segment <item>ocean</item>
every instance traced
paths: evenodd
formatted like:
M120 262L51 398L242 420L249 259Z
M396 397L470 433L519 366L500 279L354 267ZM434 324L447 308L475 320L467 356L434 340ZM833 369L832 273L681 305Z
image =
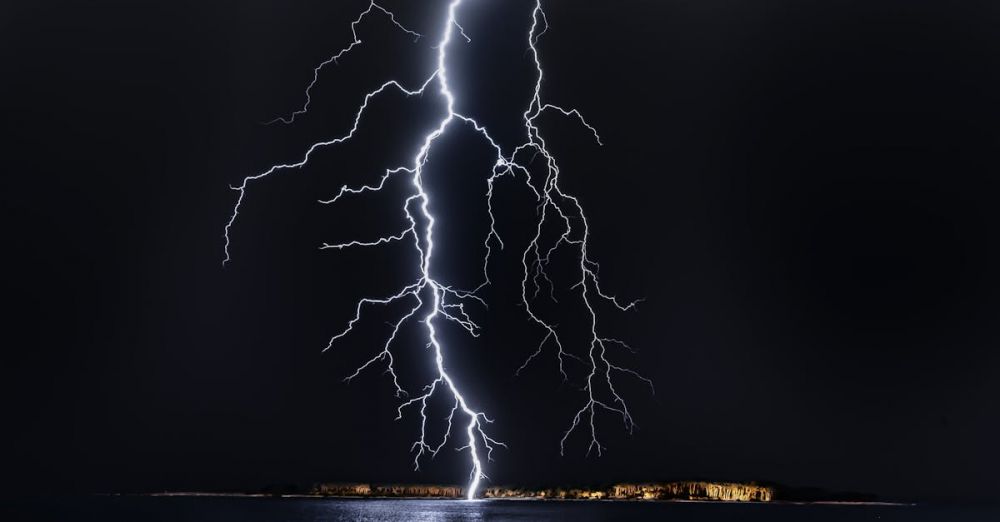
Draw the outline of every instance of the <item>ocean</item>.
M443 522L485 521L496 522L519 521L569 521L573 522L650 520L678 522L769 522L898 521L987 522L1000 521L1000 509L991 507L919 505L910 506L860 505L816 505L649 502L493 500L471 502L451 500L393 500L231 497L161 497L106 496L102 497L60 497L0 500L0 520L7 522L332 522L336 521Z

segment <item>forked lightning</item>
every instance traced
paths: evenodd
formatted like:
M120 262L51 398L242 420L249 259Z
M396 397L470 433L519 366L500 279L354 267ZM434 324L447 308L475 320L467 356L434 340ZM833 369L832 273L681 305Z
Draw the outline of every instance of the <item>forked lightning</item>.
M345 197L381 191L392 176L408 176L412 189L400 205L409 225L402 230L373 239L360 239L338 244L323 243L320 249L341 249L410 241L419 257L419 277L393 295L361 298L353 316L342 331L332 336L324 351L352 332L366 306L408 301L413 305L395 321L381 351L345 378L349 381L374 365L384 365L402 402L396 411L399 420L407 408L418 410L421 418L419 439L412 445L418 470L423 456L435 457L453 437L453 424L460 423L463 432L460 450L469 452L471 470L466 498L475 499L484 473L482 456L491 461L494 448L505 445L490 436L485 428L493 421L471 405L450 375L436 327L448 320L476 337L481 327L466 313L466 305L485 304L477 292L491 283L488 274L492 247L505 245L496 230L493 203L495 181L506 176L523 180L538 202L535 233L521 257L524 270L520 294L529 319L543 331L542 340L516 372L520 373L548 346L553 347L562 378L568 382L567 364L581 364L586 375L582 388L585 398L560 439L560 454L564 453L567 440L579 427L588 434L587 454L603 452L594 421L600 409L620 417L629 432L635 427L630 410L614 384L616 375L627 374L653 387L653 382L634 371L611 362L608 347L617 346L631 350L624 342L600 334L595 300L605 301L622 312L634 309L639 301L623 303L602 289L598 277L599 267L588 250L590 226L578 199L560 188L560 169L536 121L543 113L553 111L577 120L601 143L600 136L579 111L544 102L540 93L544 75L537 44L549 26L540 0L534 6L526 43L536 71L533 96L522 116L526 139L522 144L506 152L472 116L457 112L448 76L448 51L456 33L470 41L457 19L461 8L472 0L450 0L441 37L433 47L437 54L436 67L417 88L409 88L391 79L365 95L349 130L341 136L312 144L298 162L275 165L262 172L245 177L240 185L232 187L239 194L225 229L224 264L230 261L230 233L251 183L281 171L305 167L315 151L353 139L368 106L384 92L394 90L413 97L435 87L446 109L435 129L425 136L411 164L387 169L376 184L341 188L337 194L321 203L330 205ZM487 180L485 199L491 225L484 242L483 281L476 289L464 290L449 286L433 273L435 219L424 183L425 165L438 139L453 125L467 126L493 148L497 156ZM588 315L587 334L590 340L586 349L574 354L563 342L557 327L532 307L544 284L550 285L549 296L555 300L554 288L546 270L554 252L570 248L578 259L576 283L570 289L577 291ZM404 324L417 318L426 327L427 347L433 352L436 377L413 396L400 384L393 357L393 343ZM290 123L307 112L321 70L362 44L357 32L358 25L369 16L383 16L397 29L419 39L421 35L400 23L392 12L373 1L351 24L352 42L315 68L302 108L273 122ZM427 434L428 402L438 394L445 394L451 406L441 440L431 441ZM544 180L534 183L529 167L536 161L544 162ZM545 242L543 228L556 225L561 232L555 241Z

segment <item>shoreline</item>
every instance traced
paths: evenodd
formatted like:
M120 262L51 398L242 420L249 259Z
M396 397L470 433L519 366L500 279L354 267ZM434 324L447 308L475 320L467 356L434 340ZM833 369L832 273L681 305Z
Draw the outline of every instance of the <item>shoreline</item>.
M875 506L896 507L911 507L919 504L913 502L869 501L841 501L833 500L799 501L778 500L768 501L736 501L688 499L631 499L627 498L615 499L572 499L525 497L497 497L495 498L478 498L471 502L496 501L568 502L633 503L680 503L742 505L803 505ZM454 497L406 496L359 496L337 495L283 494L278 495L262 493L184 492L156 492L154 493L118 493L104 494L100 496L174 497L269 498L273 499L358 500L425 500L470 502L466 499Z

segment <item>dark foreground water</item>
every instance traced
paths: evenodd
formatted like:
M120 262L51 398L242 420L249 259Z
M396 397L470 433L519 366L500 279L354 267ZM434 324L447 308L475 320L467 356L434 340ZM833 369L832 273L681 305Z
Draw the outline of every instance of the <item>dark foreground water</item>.
M909 521L1000 522L1000 509L978 507L915 506L786 505L637 502L528 501L502 500L469 502L445 500L373 500L207 497L84 497L80 498L47 498L0 500L0 520L7 522L266 522L373 521L426 522L451 521L567 521L578 522L646 520L682 522L744 521L748 522Z

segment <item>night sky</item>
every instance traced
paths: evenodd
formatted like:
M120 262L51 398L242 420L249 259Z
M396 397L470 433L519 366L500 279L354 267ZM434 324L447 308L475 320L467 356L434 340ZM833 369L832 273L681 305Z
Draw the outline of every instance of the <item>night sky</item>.
M545 5L551 26L541 42L547 100L581 109L605 140L601 148L571 119L544 119L566 185L588 210L603 284L624 298L645 297L637 312L603 311L605 330L639 349L613 356L656 381L655 397L636 381L620 381L639 428L630 437L610 414L598 419L606 455L586 457L586 437L575 435L560 458L558 441L583 397L573 383L562 383L551 350L516 378L513 373L544 335L518 306L521 254L535 210L523 186L498 184L498 229L508 243L491 268L490 309L473 312L485 329L476 341L451 328L443 334L449 363L472 401L497 420L492 434L509 444L485 470L495 483L596 483L693 478L772 481L920 500L996 499L1000 341L1000 206L1000 9L995 2L849 1L550 1ZM291 127L260 124L300 107L314 67L350 41L349 25L364 1L251 1L89 2L22 0L0 4L0 130L2 134L3 342L0 382L4 490L91 492L259 488L269 484L347 480L463 483L468 470L464 456L447 451L414 473L409 448L419 429L414 415L396 423L391 381L376 368L346 386L341 379L378 350L391 316L374 312L358 333L324 354L321 350L352 314L357 297L391 290L412 275L414 258L403 248L321 253L319 244L396 231L404 221L391 193L329 208L317 203L344 185L368 182L414 155L420 133L442 110L436 99L389 96L374 106L357 142L324 152L313 166L252 184L233 232L232 263L223 268L223 229L237 195L228 186L275 163L298 159L309 143L344 133L364 93L389 78L418 83L432 70L443 2L385 1L405 25L428 36L416 43L376 16L358 29L364 45L320 77L310 114ZM460 109L482 119L505 146L515 145L533 81L525 44L531 1L467 0L459 16L473 43L456 42L449 66ZM467 131L447 135L428 179L439 215L438 276L460 286L474 286L480 275L489 151ZM566 271L556 267L564 325L583 324ZM418 371L425 350L415 329L396 348Z

